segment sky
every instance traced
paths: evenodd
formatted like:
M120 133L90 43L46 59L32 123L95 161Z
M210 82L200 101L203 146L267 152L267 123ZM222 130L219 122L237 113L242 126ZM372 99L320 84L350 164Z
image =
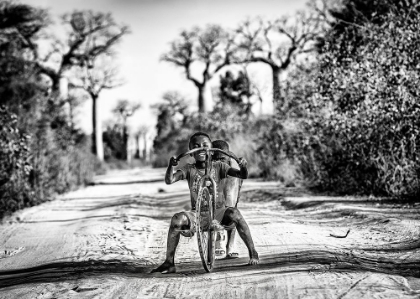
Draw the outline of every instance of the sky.
M125 82L123 86L101 93L98 105L99 117L103 122L113 117L111 111L119 99L126 99L130 101L141 103L142 107L131 119L132 130L141 125L145 125L154 128L157 116L149 105L160 102L164 93L168 91L177 91L190 100L192 107L197 105L197 91L192 82L186 79L183 70L167 62L161 61L160 57L168 50L170 42L177 38L182 30L191 28L195 26L203 27L208 24L218 24L226 28L234 28L242 21L249 17L261 16L272 19L285 15L292 15L296 10L305 8L306 0L157 0L21 0L20 2L30 4L36 7L47 8L53 18L75 10L89 9L106 13L110 12L117 22L129 26L131 31L116 48L118 55L115 62ZM79 124L87 133L91 133L91 102L86 102L82 107L79 117ZM270 98L266 97L263 102L262 111L268 113L271 108ZM269 70L261 66L261 72L266 73L262 80L271 78ZM217 75L210 83L210 88L217 85ZM271 82L259 82L267 87L271 86Z

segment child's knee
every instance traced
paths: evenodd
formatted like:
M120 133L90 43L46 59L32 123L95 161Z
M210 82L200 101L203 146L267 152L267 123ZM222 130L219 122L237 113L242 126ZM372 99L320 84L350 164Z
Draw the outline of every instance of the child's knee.
M242 219L242 215L241 214L237 208L233 208L231 207L226 210L224 217L226 221L223 222L233 222L237 223L238 221Z
M188 226L188 218L184 213L180 212L175 214L174 215L171 220L171 227L178 229L185 228L183 227Z

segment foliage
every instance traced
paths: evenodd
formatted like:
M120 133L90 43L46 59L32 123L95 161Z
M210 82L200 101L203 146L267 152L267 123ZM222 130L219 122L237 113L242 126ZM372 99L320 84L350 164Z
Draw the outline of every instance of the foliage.
M142 106L138 103L133 103L125 99L120 99L113 110L113 112L117 117L119 119L119 123L114 126L114 128L108 128L107 131L111 134L107 134L108 140L112 142L109 138L116 137L114 144L110 146L116 150L119 146L119 150L116 152L117 156L115 157L125 160L127 159L128 151L128 144L129 130L127 122L128 118L133 116L133 114ZM122 141L122 144L119 142ZM120 146L117 144L120 143ZM114 131L114 135L112 131ZM117 147L114 146L117 145Z
M219 99L216 103L216 109L220 109L222 111L226 109L234 109L240 114L250 115L251 113L252 103L250 102L250 98L252 95L250 83L249 79L246 73L241 70L235 78L234 74L230 71L226 71L225 75L220 77Z
M261 133L257 142L258 145L257 152L259 156L259 166L262 176L269 179L277 179L288 184L293 184L304 181L311 182L318 177L318 161L315 159L317 151L313 147L316 142L318 135L311 131L313 121L317 114L312 109L314 97L313 96L317 89L317 84L316 80L319 70L319 65L315 56L312 55L289 68L287 75L283 82L282 90L285 100L282 107L279 107L281 112L274 115L266 124L266 128Z
M329 8L329 13L332 20L330 27L325 37L319 45L323 45L327 41L334 41L341 50L344 55L340 55L337 51L337 59L345 59L350 54L355 54L349 52L347 40L350 40L352 45L351 49L354 51L360 46L364 44L364 37L365 33L364 26L368 26L374 24L380 26L388 21L386 16L393 11L400 11L401 13L420 12L420 8L416 0L405 0L401 1L387 0L375 0L371 1L361 0L343 0L339 6ZM341 39L345 35L348 39Z
M90 153L89 148L90 144L87 137L84 133L72 131L72 128L68 124L64 115L58 106L51 104L43 109L45 116L37 120L37 127L31 132L32 138L31 147L33 171L34 188L37 201L41 202L49 199L56 195L75 189L78 186L86 184L92 179L96 169L100 169L100 163L94 155Z
M188 111L188 106L187 102L179 92L168 92L163 95L163 102L154 105L151 107L157 111L156 136L153 143L154 153L153 166L157 167L166 166L169 157L174 155L177 153L185 151L188 140L188 136L191 131L188 124L190 115Z
M141 106L140 103L132 103L129 101L125 99L120 99L117 103L115 107L112 112L118 116L121 120L122 123L125 124L127 120L127 118L132 116Z
M116 123L114 124L109 123L106 127L105 131L103 132L104 152L104 157L106 161L114 159L118 159L122 160L126 159L126 145L124 141L124 130L121 124Z
M24 4L15 4L9 1L4 1L0 3L0 103L5 105L12 106L10 110L18 114L20 110L30 111L32 105L31 101L38 88L42 88L35 83L35 69L33 63L36 52L35 42L39 34L46 23L46 17L43 11Z
M418 86L419 79L420 52L418 46L420 41L419 26L420 17L418 13L408 13L403 10L394 10L385 17L380 25L370 23L359 29L363 37L362 43L355 43L348 34L343 34L337 43L333 41L326 43L319 79L319 94L322 105L318 107L324 109L312 131L319 130L323 148L321 165L324 172L320 178L320 184L325 188L350 193L356 192L382 194L393 196L418 196L420 192L419 134L420 108L418 101L420 94ZM349 51L341 52L343 42Z
M113 112L118 122L109 121L105 131L103 132L104 152L104 156L105 160L109 161L117 159L122 160L127 160L127 149L129 133L129 128L127 122L128 118L133 116L133 114L142 106L138 103L134 103L129 101L125 99L120 99L117 103L112 112Z
M57 194L71 190L90 181L95 171L100 169L100 164L93 155L89 153L87 139L85 135L78 132L74 132L67 125L63 124L63 120L56 108L50 106L45 108L37 107L42 110L40 114L45 116L38 118L34 117L33 122L37 125L31 128L18 129L19 122L17 116L5 108L1 109L0 127L2 128L1 137L1 165L2 173L0 190L0 214L44 202ZM43 109L48 110L48 116Z
M34 197L34 193L29 183L29 179L32 169L28 144L30 136L20 132L17 126L17 116L9 112L6 107L0 106L0 169L2 170L0 173L0 216L6 211L13 211L32 204Z
M33 74L33 65L27 61L33 61L36 56L36 47L34 42L47 22L46 13L42 10L37 9L25 4L17 4L10 1L2 1L0 5L0 84L2 93L6 86L17 78L27 80L28 76Z

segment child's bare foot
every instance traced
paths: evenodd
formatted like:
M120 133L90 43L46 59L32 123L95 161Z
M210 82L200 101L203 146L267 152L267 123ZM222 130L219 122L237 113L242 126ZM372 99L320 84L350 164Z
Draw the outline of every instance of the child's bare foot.
M227 249L227 253L226 258L230 259L234 259L239 258L239 254L237 253L236 249L233 248L233 246L229 246L229 245L228 243Z
M157 268L152 270L151 273L159 272L163 274L175 273L176 271L175 265L169 262L167 262L165 261L162 265Z
M259 257L257 252L255 251L251 254L250 259L248 263L250 265L255 265L259 263Z
M227 254L226 258L229 259L234 259L239 258L239 254L236 252L231 252Z

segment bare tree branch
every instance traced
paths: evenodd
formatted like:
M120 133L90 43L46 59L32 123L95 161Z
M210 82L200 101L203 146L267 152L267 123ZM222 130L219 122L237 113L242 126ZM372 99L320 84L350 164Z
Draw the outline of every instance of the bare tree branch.
M209 25L204 28L194 28L191 30L181 32L180 39L171 42L169 51L162 55L161 59L184 69L186 78L194 83L198 90L199 111L203 112L205 110L204 89L208 81L219 71L225 66L230 64L232 60L232 47L233 41L231 36L221 27L217 25ZM201 77L197 78L193 76L192 71L193 64L195 69L201 66Z
M53 89L58 89L58 82L60 77L67 71L74 67L82 67L92 63L98 56L112 54L112 50L115 44L119 42L123 36L130 32L127 26L117 24L111 15L95 12L89 11L76 11L62 16L63 25L68 25L69 31L66 43L61 43L59 40L54 42L51 49L44 59L45 64L37 63L41 72L51 77L53 81ZM60 55L60 62L55 69L50 66L46 66L53 56Z
M278 81L280 77L280 72L286 70L295 59L297 55L309 53L315 49L314 45L318 38L323 34L324 24L323 19L319 17L312 11L298 11L294 17L284 17L270 21L266 21L262 19L254 20L248 20L242 23L237 30L236 45L237 56L241 59L241 63L250 63L254 62L265 63L271 67L273 74L273 101L281 103L280 85Z

